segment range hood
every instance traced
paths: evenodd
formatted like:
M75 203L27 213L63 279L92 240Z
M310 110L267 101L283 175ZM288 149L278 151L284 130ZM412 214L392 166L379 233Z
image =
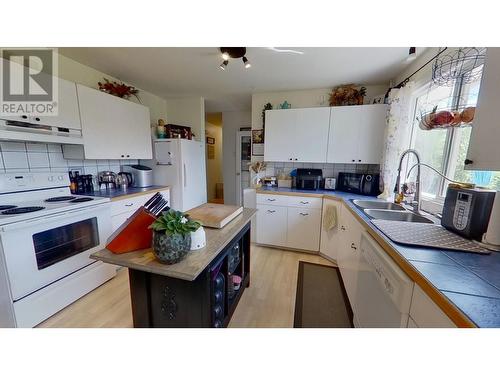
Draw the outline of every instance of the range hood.
M53 143L64 144L83 144L83 141L81 129L73 129L61 127L39 124L34 124L22 121L6 120L0 120L0 140L24 141L33 142Z

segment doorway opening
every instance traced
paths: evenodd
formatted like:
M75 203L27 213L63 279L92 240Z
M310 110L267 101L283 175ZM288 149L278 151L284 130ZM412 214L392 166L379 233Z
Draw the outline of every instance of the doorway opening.
M214 113L205 113L205 127L206 167L207 193L207 201L210 203L217 203L224 204L223 169L223 149L222 112L216 112Z

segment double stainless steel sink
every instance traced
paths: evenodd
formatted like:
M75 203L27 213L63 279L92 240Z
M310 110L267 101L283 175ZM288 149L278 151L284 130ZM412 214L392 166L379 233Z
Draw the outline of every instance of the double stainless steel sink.
M380 219L396 221L413 222L434 224L433 221L423 216L406 210L403 206L390 202L366 200L352 199L353 204L364 211L366 215L373 219Z

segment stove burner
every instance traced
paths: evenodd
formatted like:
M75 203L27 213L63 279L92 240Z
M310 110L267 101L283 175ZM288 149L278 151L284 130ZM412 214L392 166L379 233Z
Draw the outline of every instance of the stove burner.
M6 210L1 212L2 215L7 215L20 214L38 211L41 210L42 210L46 207L36 206L31 206L26 207L20 207Z
M61 196L59 197L54 197L46 199L45 202L58 202L69 201L75 199L77 199L73 196Z
M0 211L3 210L12 209L18 207L15 205L0 205Z
M70 201L69 203L79 203L83 202L92 201L93 199L94 198L87 197L83 197L81 198L77 198Z

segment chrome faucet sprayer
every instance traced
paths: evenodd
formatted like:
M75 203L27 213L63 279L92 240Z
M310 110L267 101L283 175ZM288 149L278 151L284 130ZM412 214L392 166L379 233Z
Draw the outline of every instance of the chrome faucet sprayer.
M394 190L394 192L398 195L402 192L400 191L401 185L401 176L402 164L405 156L409 154L414 154L417 160L416 167L417 165L417 174L415 186L415 192L413 200L411 204L412 208L415 213L420 213L420 185L421 175L420 158L419 154L416 150L412 149L408 149L402 153L400 157L398 169L398 173Z

